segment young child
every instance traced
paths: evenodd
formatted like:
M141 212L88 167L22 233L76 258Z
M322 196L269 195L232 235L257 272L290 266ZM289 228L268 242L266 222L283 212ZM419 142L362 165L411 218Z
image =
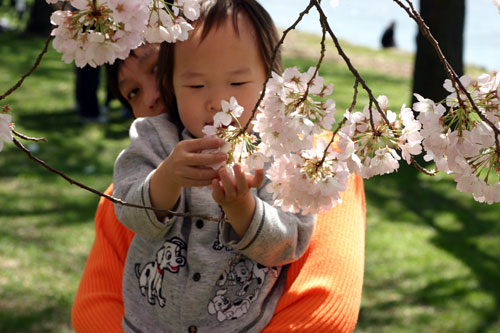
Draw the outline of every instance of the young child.
M203 3L201 16L187 41L173 45L164 45L159 58L160 76L170 121L165 114L136 120L131 129L131 145L118 156L115 166L114 195L130 202L178 212L216 217L223 216L229 221L218 223L157 213L149 210L114 205L119 220L136 233L127 256L123 280L125 312L123 327L126 332L185 331L261 331L270 320L284 288L287 264L299 258L306 249L313 230L315 217L289 214L271 206L272 197L263 187L263 170L256 171L254 175L244 174L238 165L234 167L235 179L231 178L225 169L213 170L207 166L226 160L225 153L201 153L201 151L221 147L221 140L203 138L202 127L212 123L214 114L221 110L220 102L234 96L245 109L239 122L246 123L257 100L269 67L279 71L280 63L271 64L271 52L278 40L276 30L267 12L254 0L219 0Z
M263 331L268 333L279 332L299 332L304 333L327 332L352 332L355 327L360 306L364 261L364 231L365 211L363 186L361 178L353 175L350 179L347 191L342 194L342 204L338 205L328 212L318 215L310 245L301 259L290 264L287 269L285 289L276 306L272 319ZM117 220L112 201L102 198L99 203L95 218L95 238L74 301L72 311L72 325L75 332L118 332L122 330L122 320L124 313L122 285L122 275L128 249L135 234L125 227ZM145 44L131 52L126 60L116 60L114 64L107 67L107 81L115 95L125 107L133 111L134 117L145 117L157 115L158 107L157 68L159 44ZM112 195L112 185L105 192Z

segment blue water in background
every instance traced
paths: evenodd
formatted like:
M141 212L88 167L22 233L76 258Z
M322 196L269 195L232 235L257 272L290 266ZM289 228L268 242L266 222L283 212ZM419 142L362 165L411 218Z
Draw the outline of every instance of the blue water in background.
M323 0L323 9L327 15L331 26L337 37L355 44L376 48L380 48L380 39L384 30L392 20L396 22L395 40L398 48L412 52L416 49L417 26L404 10L391 0L338 0L338 7L330 6L331 0ZM466 17L464 33L464 60L466 64L472 64L484 67L489 71L500 71L500 15L492 0L466 0ZM299 13L305 9L309 1L305 0L260 0L262 4L270 13L278 27L287 28L295 21ZM298 26L299 30L321 34L321 28L318 21L318 15L313 8L310 12ZM418 0L414 2L416 10L420 9Z

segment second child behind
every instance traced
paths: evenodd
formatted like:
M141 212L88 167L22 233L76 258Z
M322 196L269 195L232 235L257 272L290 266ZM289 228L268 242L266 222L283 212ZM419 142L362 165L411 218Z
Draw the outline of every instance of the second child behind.
M136 233L128 253L124 270L123 287L125 310L123 325L125 332L181 332L185 331L254 332L262 330L270 320L284 288L287 264L299 258L307 248L314 226L315 216L285 213L271 205L273 196L266 191L263 170L257 170L254 175L243 173L239 164L234 167L234 180L224 168L214 170L207 166L226 160L225 153L204 153L200 151L221 147L223 143L220 139L203 138L202 127L213 123L213 115L221 110L221 101L234 96L245 110L239 120L243 125L249 119L266 77L267 67L280 72L280 59L271 64L272 51L278 40L277 31L268 13L255 0L219 0L203 2L200 17L186 42L162 45L159 61L159 77L169 114L135 120L131 128L131 144L116 160L114 178L114 195L129 202L185 213L217 217L223 214L230 221L217 223L156 213L152 211L114 205L119 220Z

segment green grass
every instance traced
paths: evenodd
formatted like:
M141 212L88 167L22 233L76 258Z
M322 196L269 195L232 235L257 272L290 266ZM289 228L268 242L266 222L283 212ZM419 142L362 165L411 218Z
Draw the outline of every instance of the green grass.
M72 303L94 235L92 224L98 197L68 183L61 178L28 159L26 155L13 145L6 145L0 156L0 332L71 332L70 316ZM49 143L27 143L28 147L35 150L37 156L76 179L102 191L112 180L113 161L118 153L127 143L130 120L122 119L116 101L110 115L112 122L106 126L80 124L78 115L73 111L74 73L73 65L63 64L59 55L51 48L34 75L27 78L23 86L4 101L13 108L13 119L17 130L29 136L46 137ZM0 35L0 89L2 93L15 83L31 66L38 53L43 47L44 40L10 35ZM102 101L105 91L101 91Z
M441 175L431 178L417 173L404 165L398 173L365 181L367 201L366 265L362 307L357 332L494 332L500 330L500 242L499 205L485 205L474 202L470 195L457 192L451 178ZM94 235L93 218L98 198L45 170L12 145L6 145L0 155L0 332L71 332L70 314L72 303ZM116 101L110 114L112 121L106 125L82 125L73 110L74 68L60 61L60 55L50 50L41 65L22 87L6 100L13 108L13 118L19 131L30 136L46 136L49 143L28 144L39 157L72 177L103 191L111 181L113 163L116 155L127 144L129 120L122 119ZM43 40L11 35L0 35L0 94L8 89L31 65L43 44ZM376 95L387 94L394 112L410 99L410 81L406 78L376 71L372 68L359 67L360 73ZM333 96L340 116L351 103L354 79L339 62L326 60L320 74L336 85ZM411 61L411 56L395 54L352 46L345 51L356 56L387 57L388 61ZM315 64L315 59L300 59L289 56L285 61L286 66L298 66L302 71ZM360 92L357 109L361 110L367 102L366 94Z

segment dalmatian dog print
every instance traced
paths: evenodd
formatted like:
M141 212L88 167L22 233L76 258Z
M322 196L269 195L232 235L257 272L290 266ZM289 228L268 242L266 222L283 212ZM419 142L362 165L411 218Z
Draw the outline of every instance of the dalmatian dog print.
M221 289L216 292L216 296L209 302L208 308L208 312L212 315L216 315L219 322L226 320L232 320L237 319L247 313L250 306L250 301L245 299L239 299L233 302L225 296L228 290Z
M225 271L219 278L216 284L219 288L213 298L209 303L208 308L209 314L217 316L217 320L221 322L229 319L233 320L245 315L250 307L252 302L256 300L268 273L272 274L277 277L277 270L275 267L269 268L259 264L246 257L238 257L231 263L229 271Z
M156 252L156 260L145 264L141 271L140 266L142 265L138 262L135 266L136 275L138 278L139 286L141 294L147 298L149 304L154 305L157 300L160 307L164 307L166 302L162 295L162 282L165 271L172 273L178 273L180 267L183 267L186 263L186 259L182 252L182 251L186 249L186 243L181 239L177 237L173 237L172 239L165 241L162 247Z

